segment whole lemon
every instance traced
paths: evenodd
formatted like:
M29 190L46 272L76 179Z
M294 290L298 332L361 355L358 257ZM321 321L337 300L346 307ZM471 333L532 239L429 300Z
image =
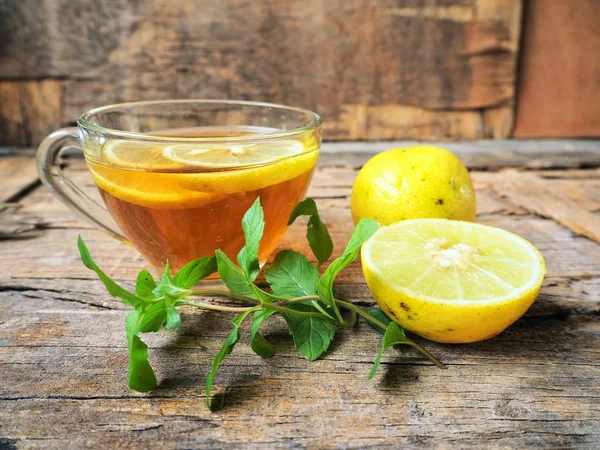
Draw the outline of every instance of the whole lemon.
M423 218L442 218L469 221L474 221L476 214L476 200L472 181L467 170L457 156L445 149L433 146L414 146L388 150L373 157L363 166L354 182L351 199L351 208L353 220L356 224L361 218L367 217L379 221L383 226L406 219Z

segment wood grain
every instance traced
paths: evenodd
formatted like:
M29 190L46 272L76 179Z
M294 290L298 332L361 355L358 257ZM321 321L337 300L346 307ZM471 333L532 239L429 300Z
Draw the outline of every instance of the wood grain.
M31 157L22 156L24 157L4 158L0 158L0 179L2 184L0 191L0 204L8 202L18 201L21 196L26 195L28 191L37 186L39 186L39 182L34 159Z
M59 126L62 117L61 104L62 99L61 82L56 80L24 81L4 81L0 80L0 145L14 145L29 146L37 144L48 134Z
M574 2L555 0L527 0L519 81L516 121L514 136L519 137L600 137L600 27L600 0L581 0Z
M498 180L491 183L492 188L497 194L505 197L517 205L543 217L551 218L569 228L577 234L588 238L600 243L600 217L590 212L573 200L560 192L547 187L546 183L534 174L525 174L514 171L504 171Z
M521 0L455 0L416 2L411 0L371 2L357 0L309 1L255 0L194 1L178 0L146 2L119 0L107 2L64 0L6 0L0 4L0 42L4 43L0 56L0 79L58 79L64 87L61 123L69 122L93 106L124 101L175 98L235 98L261 100L307 107L324 115L327 139L443 139L507 137L514 102L515 74L520 32ZM484 119L484 111L499 108L508 116L501 120Z
M419 340L450 367L445 372L434 367L409 350L384 355L381 373L370 383L366 378L378 346L378 336L366 325L340 332L330 352L312 364L297 355L282 321L274 318L265 326L265 335L275 346L277 355L268 361L256 357L246 343L249 330L243 326L241 342L219 370L214 391L215 413L204 407L204 382L212 357L230 331L230 315L208 314L184 309L182 330L147 335L151 361L161 382L158 389L148 396L131 392L126 385L127 350L123 330L126 307L106 294L103 286L78 260L75 245L76 236L82 233L97 261L107 272L129 285L144 264L137 252L82 223L44 189L36 189L18 199L19 208L0 212L0 225L39 218L48 225L31 239L0 241L0 445L9 448L338 448L595 448L600 437L600 272L599 243L577 236L560 223L531 214L530 208L498 195L494 188L507 178L507 171L473 171L480 221L521 234L542 250L549 271L538 299L522 319L494 339L470 345L443 345ZM322 158L309 194L317 199L323 220L330 227L338 255L352 228L348 200L358 161L377 150L365 144L357 158L344 156L357 144L339 144L333 158ZM544 191L558 193L597 218L600 211L600 172L596 169L559 170L518 172L526 183L532 176ZM342 294L367 307L374 304L357 262L343 272L336 287ZM282 245L308 254L302 223L291 227ZM507 147L501 167L522 167L528 163L525 150ZM70 175L86 192L95 192L80 160L71 162ZM462 151L485 161L484 151L471 144ZM545 144L533 145L538 156ZM569 160L570 156L555 155L557 161Z

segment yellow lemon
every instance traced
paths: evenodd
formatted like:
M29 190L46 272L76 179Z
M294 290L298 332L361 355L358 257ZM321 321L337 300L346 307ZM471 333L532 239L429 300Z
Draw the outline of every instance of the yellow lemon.
M448 343L467 343L491 338L516 321L529 307L537 296L545 274L545 262L539 251L528 241L510 232L497 228L469 222L440 219L414 219L399 222L378 230L362 247L362 267L368 286L380 307L394 320L407 329L434 341Z
M352 217L355 223L364 217L373 218L385 226L405 219L422 218L442 218L471 221L475 220L476 210L475 192L469 173L458 157L444 149L432 146L416 146L389 150L381 153L370 159L360 171L354 183L351 200Z

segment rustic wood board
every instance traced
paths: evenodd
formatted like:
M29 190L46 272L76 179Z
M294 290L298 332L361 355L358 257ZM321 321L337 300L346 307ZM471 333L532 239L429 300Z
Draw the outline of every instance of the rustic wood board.
M101 2L90 0L6 0L0 3L0 43L0 80L5 80L14 99L27 85L50 80L59 84L60 102L36 103L39 129L52 128L72 120L91 107L125 101L176 98L231 98L261 100L307 107L323 114L328 139L466 139L509 136L512 123L522 6L522 0L446 0L442 2L334 0L232 0L216 1L161 0L150 2L120 0ZM0 133L14 145L24 139L21 126L23 110L17 103L0 108Z
M531 208L497 194L506 171L472 173L478 196L479 221L518 232L539 247L548 262L548 274L538 300L521 320L494 339L471 345L425 344L450 367L445 372L433 367L409 350L384 356L382 371L371 383L366 378L378 345L376 333L364 324L343 333L323 359L311 364L296 354L282 322L274 319L265 330L278 352L272 360L261 360L244 344L238 346L217 375L214 413L205 409L203 385L211 359L229 331L231 316L185 311L182 330L148 336L151 359L162 385L147 396L129 391L126 384L127 349L122 327L127 308L107 295L101 285L78 260L75 246L76 234L83 234L98 262L111 274L129 283L145 264L135 250L124 246L82 223L44 189L36 189L18 200L21 207L0 212L0 223L38 217L49 225L33 239L0 241L0 444L8 448L132 448L227 448L232 446L280 448L354 448L377 447L596 448L600 433L600 245L571 231L559 223L530 214ZM351 229L348 199L358 160L340 153L330 161L323 157L309 194L316 198L339 252ZM600 177L598 169L531 171L548 192L559 192L598 218ZM364 306L374 304L356 263L341 276L338 289ZM293 226L282 244L307 253L302 225ZM91 193L94 189L77 161L71 175ZM363 156L373 153L367 146Z
M5 81L0 80L0 146L13 145L27 146L37 144L47 135L55 129L60 122L62 115L62 82L54 79L37 80Z
M25 157L4 158L0 158L0 204L13 201L18 201L21 196L26 195L28 191L40 185L33 157Z
M516 121L513 135L520 137L600 137L600 26L600 0L565 1L561 0L527 0L523 26L523 37L518 82Z

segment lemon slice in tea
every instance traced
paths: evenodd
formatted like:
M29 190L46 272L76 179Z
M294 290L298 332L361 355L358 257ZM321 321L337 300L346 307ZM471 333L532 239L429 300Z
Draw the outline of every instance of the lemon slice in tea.
M211 169L233 168L244 166L254 166L268 164L284 158L301 154L306 150L301 142L294 140L267 141L254 144L248 143L236 145L235 143L217 144L180 144L164 147L163 157L180 164Z
M186 187L185 179L195 175L177 171L186 167L161 156L163 148L151 143L121 140L108 141L104 146L100 163L90 161L89 165L96 184L105 192L124 201L141 206L156 208L181 208L198 207L218 200L223 197L213 193L201 192Z
M459 343L473 342L493 337L518 319L529 307L537 296L545 274L545 262L539 251L530 243L517 235L501 229L474 223L441 219L416 219L402 221L380 229L362 247L362 265L367 284L380 307L402 326L424 337L438 342Z
M210 144L180 144L158 147L150 143L123 141L106 143L101 164L90 163L90 167L97 183L102 189L115 196L132 203L155 208L191 207L216 201L229 194L254 191L301 176L314 168L319 152L316 146L308 148L300 141L286 140L249 145L246 153L235 150L239 154L232 156L232 148L226 149Z
M163 155L164 146L160 146L151 142L120 140L109 141L104 145L102 154L105 161L111 164L126 168L142 170L167 170L181 168L182 165L170 159L165 158Z
M188 177L182 181L187 189L226 194L257 190L295 178L308 172L314 168L319 154L318 147L314 146L308 147L302 142L293 140L270 141L253 144L245 144L238 146L230 144L208 146L204 144L195 145L189 144L174 145L166 148L163 152L163 156L183 165L192 166L200 171L193 177Z

